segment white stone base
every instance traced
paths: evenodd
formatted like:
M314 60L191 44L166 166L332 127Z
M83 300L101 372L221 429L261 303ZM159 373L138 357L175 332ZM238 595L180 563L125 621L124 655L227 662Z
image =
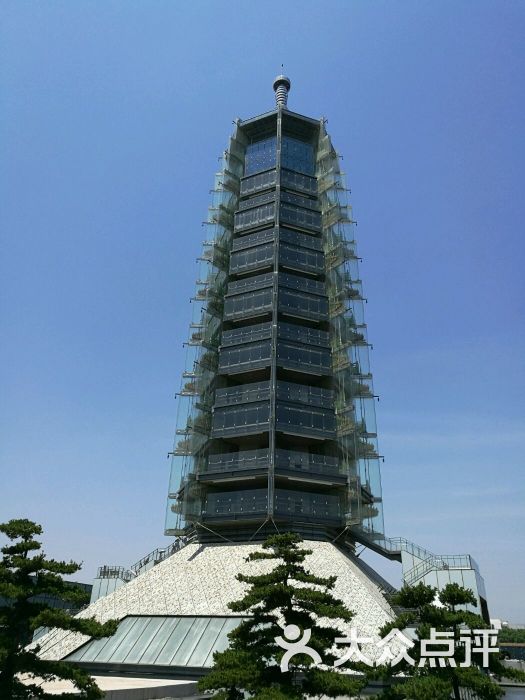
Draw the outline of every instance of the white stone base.
M270 571L276 564L275 560L251 562L244 561L248 554L261 548L256 544L190 544L164 561L112 593L96 601L77 616L82 617L94 617L102 623L110 619L122 619L129 615L231 615L227 604L242 597L246 587L235 579L237 573L254 575ZM359 635L379 639L379 628L394 619L393 612L378 587L347 557L329 542L305 541L304 546L312 550L305 563L306 568L319 577L336 576L337 580L333 593L355 613L351 626L357 627ZM40 654L45 659L63 659L87 641L88 637L67 631L53 630L38 640L41 649Z

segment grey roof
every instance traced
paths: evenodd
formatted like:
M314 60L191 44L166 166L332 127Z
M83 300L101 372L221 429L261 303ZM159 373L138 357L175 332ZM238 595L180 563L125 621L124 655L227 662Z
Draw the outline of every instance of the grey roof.
M114 636L90 641L65 658L69 661L79 662L83 664L111 664L200 668L211 667L213 652L225 650L229 643L227 634L241 623L242 618L219 616L128 616L121 622Z

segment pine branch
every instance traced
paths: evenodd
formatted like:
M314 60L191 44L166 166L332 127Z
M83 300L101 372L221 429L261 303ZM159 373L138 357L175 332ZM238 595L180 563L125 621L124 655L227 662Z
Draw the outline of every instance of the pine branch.
M275 560L276 564L270 572L257 575L238 574L237 579L249 587L242 598L229 604L230 610L251 615L229 634L230 646L225 652L214 655L214 666L210 674L199 682L200 690L217 690L216 698L241 698L249 694L252 699L302 698L311 695L334 697L348 693L355 695L363 684L362 680L332 669L317 668L310 655L296 654L290 663L288 673L281 672L280 664L285 652L274 640L283 635L283 625L295 625L301 630L311 629L311 636L308 645L330 663L336 658L331 651L336 637L345 634L335 626L325 627L319 624L320 616L334 620L350 621L353 615L342 602L331 594L336 577L317 577L304 568L304 560L312 551L299 547L302 539L294 533L270 536L262 545L263 551L251 553L247 558L248 562ZM242 692L241 696L232 694L232 688Z
M27 647L33 630L39 627L58 628L82 633L94 638L109 636L115 632L118 622L110 621L102 625L92 618L84 619L71 617L65 609L49 607L47 599L51 597L79 606L87 600L85 592L78 586L64 582L62 575L75 573L81 567L78 563L47 559L41 551L41 544L32 538L42 533L41 526L26 519L17 519L0 525L0 529L13 543L2 548L3 557L0 563L0 596L5 599L5 605L0 608L0 698L10 700L29 698L56 699L56 695L46 694L39 683L31 682L31 678L41 681L58 678L70 680L80 693L61 694L62 698L83 698L95 700L103 696L93 679L81 669L63 661L44 660L38 656L39 646ZM29 682L23 684L17 674L29 677ZM33 556L28 556L33 552L39 552Z

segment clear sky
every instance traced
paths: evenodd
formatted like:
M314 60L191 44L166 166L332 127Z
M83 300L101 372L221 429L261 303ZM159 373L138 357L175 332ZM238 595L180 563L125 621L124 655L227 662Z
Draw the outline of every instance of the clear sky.
M25 516L44 524L46 546L51 555L85 561L80 578L89 581L100 563L130 564L155 547L164 545L163 520L178 389L196 270L214 173L236 117L247 118L273 108L272 81L283 63L292 81L289 108L312 117L325 116L351 185L367 308L378 409L387 533L407 537L438 553L472 553L486 578L491 614L525 624L524 503L525 415L524 332L525 1L332 0L241 2L4 0L0 45L1 334L1 447L0 520ZM394 584L400 581L400 566L380 564Z

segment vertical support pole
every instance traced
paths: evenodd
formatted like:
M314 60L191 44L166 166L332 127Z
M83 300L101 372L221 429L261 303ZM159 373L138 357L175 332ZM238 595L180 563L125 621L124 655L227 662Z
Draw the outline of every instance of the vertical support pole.
M283 107L278 103L277 112L276 158L276 184L275 207L275 226L276 234L274 247L273 270L272 318L271 359L270 394L269 450L268 481L268 518L273 518L275 507L275 482L276 440L276 402L277 380L277 350L278 296L279 292L278 281L279 253L280 198L282 129Z

